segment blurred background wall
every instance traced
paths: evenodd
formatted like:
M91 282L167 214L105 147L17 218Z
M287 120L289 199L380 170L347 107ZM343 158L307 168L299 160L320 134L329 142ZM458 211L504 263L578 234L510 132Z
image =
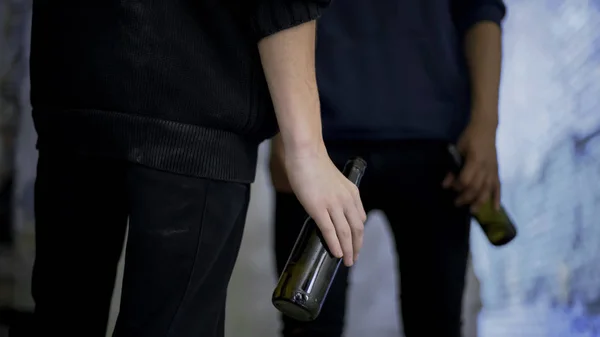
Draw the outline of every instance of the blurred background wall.
M519 227L520 235L509 247L499 249L490 247L483 238L478 227L474 227L472 245L474 269L481 283L481 298L475 276L470 273L465 312L467 337L584 337L600 336L600 0L506 0L510 10L505 27L505 56L501 103L501 125L498 138L502 180L504 185L503 200ZM11 118L12 131L18 124L19 132L16 161L17 169L15 196L15 247L11 252L11 265L3 263L0 251L0 286L3 274L11 266L16 288L9 294L11 305L21 309L30 309L32 304L28 294L31 263L33 259L32 183L34 178L36 155L34 148L35 138L29 112L27 73L20 65L26 64L29 5L27 0L0 0L0 75L4 84L9 77L13 86L1 86L0 116L8 116L7 111L21 111L17 119ZM230 288L227 327L227 336L249 336L274 337L277 330L276 314L269 301L275 279L270 249L272 196L267 181L264 146L257 180L253 187L253 196L243 245ZM397 320L394 257L384 218L381 214L375 213L370 216L366 234L366 247L353 273L347 337L371 335L379 337L398 336L402 328ZM7 87L17 93L12 105L6 104ZM483 304L476 328L479 297Z
M29 127L31 123L20 123L20 118L29 118L30 110L28 101L29 97L28 68L29 25L31 10L31 0L0 0L0 308L9 305L13 306L16 301L16 279L26 278L31 265L31 258L24 258L22 263L17 263L20 259L16 257L16 247L25 247L24 252L31 251L31 246L16 245L16 241L26 235L12 235L10 228L11 223L18 226L26 222L14 218L14 212L8 212L12 209L22 214L31 214L31 208L13 208L13 199L12 187L16 187L17 194L21 195L30 189L26 187L27 183L16 183L16 176L18 172L24 180L31 181L33 176L31 170L34 161L16 164L15 160L17 155L35 160L35 153L26 141L34 138L30 128L20 135L19 130L20 126ZM18 148L24 149L19 152Z
M511 246L497 251L486 245L477 231L472 241L475 269L481 280L484 309L481 316L480 335L484 337L567 337L600 336L600 0L508 0L509 16L505 26L505 53L501 106L501 125L498 139L504 200L519 225L520 235Z

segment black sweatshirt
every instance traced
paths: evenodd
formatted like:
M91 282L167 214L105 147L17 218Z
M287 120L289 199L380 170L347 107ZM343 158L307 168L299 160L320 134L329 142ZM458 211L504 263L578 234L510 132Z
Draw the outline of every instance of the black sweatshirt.
M257 42L263 37L317 18L330 0L133 0L123 1L89 0L34 0L31 57L32 104L34 121L38 135L38 148L124 160L170 172L226 181L249 182L254 180L258 143L276 133L277 129L273 108L259 57Z
M487 21L500 25L506 10L502 0L341 0L335 2L319 21L317 53L317 73L321 99L324 135L327 140L382 140L427 139L455 141L466 125L470 115L470 93L469 76L465 61L463 39L466 31L478 22Z

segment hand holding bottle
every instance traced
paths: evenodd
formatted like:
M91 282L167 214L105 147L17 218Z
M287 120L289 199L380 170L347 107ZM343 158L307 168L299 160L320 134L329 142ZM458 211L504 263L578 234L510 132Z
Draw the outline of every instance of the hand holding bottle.
M473 213L477 212L477 210L491 200L493 206L496 210L500 210L501 190L501 186L498 174L498 167L496 145L496 132L495 127L490 127L485 123L472 121L467 127L461 136L457 144L457 148L460 154L465 160L464 164L458 176L454 172L450 172L442 184L446 188L454 188L459 194L456 202L457 206L461 206L470 205Z
M339 258L334 257L325 247L320 231L312 218L308 217L305 221L284 268L272 296L272 302L275 307L284 314L299 321L311 321L317 318L323 306L330 288L334 280L341 262ZM368 165L362 158L353 157L345 164L343 175L353 184L358 187Z
M494 205L494 200L488 198L488 201L484 203L476 209L471 208L472 214L479 224L490 242L496 246L502 246L507 244L513 240L517 234L517 230L513 222L502 205ZM448 147L448 153L450 161L450 168L452 176L460 176L464 166L464 160L457 147L451 144Z
M310 217L316 222L331 253L335 256L343 259L345 265L351 266L357 258L363 242L364 223L366 219L366 214L362 204L357 186L348 180L331 161L324 146L312 151L285 151L284 158L284 165L290 185L292 189Z

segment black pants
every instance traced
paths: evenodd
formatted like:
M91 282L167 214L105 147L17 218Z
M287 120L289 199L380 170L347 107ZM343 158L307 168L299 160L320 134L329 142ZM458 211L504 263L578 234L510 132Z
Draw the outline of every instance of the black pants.
M388 219L395 239L401 275L400 287L404 330L407 337L460 337L462 300L469 247L469 233L470 217L467 209L454 207L454 194L441 188L441 183L449 167L444 143L419 141L395 143L358 143L328 144L328 151L334 162L341 167L350 156L361 155L369 164L360 188L362 200L367 211L377 209L384 211ZM283 335L287 337L340 337L343 331L349 268L341 267L320 315L314 322L303 323L284 317ZM282 271L304 220L305 212L292 194L278 193L276 199L275 247L278 272ZM370 263L359 259L359 263Z
M117 267L128 223L129 227L120 312L113 337L220 337L224 335L224 317L227 288L241 242L249 198L249 185L194 178L158 171L127 163L100 159L57 155L41 150L39 158L35 195L36 235L36 256L33 278L33 295L36 305L34 319L39 337L55 333L61 336L104 337Z

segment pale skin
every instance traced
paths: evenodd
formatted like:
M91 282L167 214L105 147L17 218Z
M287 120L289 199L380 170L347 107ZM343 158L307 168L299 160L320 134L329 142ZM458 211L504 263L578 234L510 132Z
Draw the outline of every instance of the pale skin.
M320 113L320 106L315 71L315 54L316 22L312 21L274 34L261 40L258 45L265 74L279 124L282 149L282 161L291 189L305 209L319 227L332 254L343 259L345 265L351 266L357 258L363 242L364 223L366 216L357 187L348 180L336 167L328 156L323 140Z

